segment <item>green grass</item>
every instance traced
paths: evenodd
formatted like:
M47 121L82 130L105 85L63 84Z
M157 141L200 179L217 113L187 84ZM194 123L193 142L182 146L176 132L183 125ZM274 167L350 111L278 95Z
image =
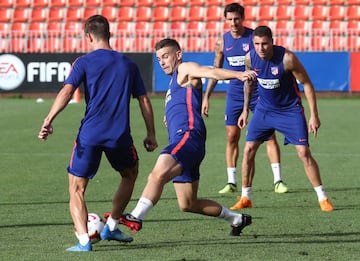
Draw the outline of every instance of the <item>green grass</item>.
M37 140L37 133L53 101L47 98L44 103L35 103L35 99L0 99L0 119L1 125L0 160L0 260L220 260L358 260L360 255L360 219L359 134L360 124L359 115L359 99L319 99L318 103L322 125L317 138L311 138L311 149L320 166L325 189L336 210L330 213L321 212L318 205L316 195L306 177L293 146L281 146L283 176L291 191L281 196L273 192L271 170L262 145L256 159L256 174L253 190L253 208L241 211L253 215L253 224L239 237L228 237L229 225L223 220L179 211L173 187L168 183L159 204L147 215L142 231L134 235L134 242L126 245L113 242L101 242L95 245L92 253L67 253L64 249L76 243L68 207L67 176L66 169L72 146L84 109L84 104L71 105L59 116L54 125L54 133L45 143ZM225 167L225 129L223 124L224 98L212 98L210 116L206 121L208 129L207 155L202 165L199 196L214 199L227 207L236 201L236 194L221 196L216 192L226 183ZM132 200L129 204L128 212L134 207L161 148L166 145L167 137L162 121L164 102L162 98L153 98L159 147L155 153L147 153L141 146L145 131L136 100L132 104L132 130L140 158L140 173ZM111 169L104 156L98 175L89 185L86 197L90 211L100 214L111 209L111 198L120 177ZM243 148L243 136L239 146ZM123 228L126 233L131 234L127 229ZM282 142L282 135L277 138Z

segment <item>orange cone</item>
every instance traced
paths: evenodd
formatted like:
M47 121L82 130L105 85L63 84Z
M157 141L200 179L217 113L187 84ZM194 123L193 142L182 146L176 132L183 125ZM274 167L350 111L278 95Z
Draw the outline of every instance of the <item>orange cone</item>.
M71 100L70 103L80 103L81 99L81 95L80 88L77 88L75 91Z

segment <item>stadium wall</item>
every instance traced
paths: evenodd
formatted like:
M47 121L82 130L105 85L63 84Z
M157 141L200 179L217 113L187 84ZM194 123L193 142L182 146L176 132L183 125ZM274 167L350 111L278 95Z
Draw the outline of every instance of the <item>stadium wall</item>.
M71 64L82 54L76 53L72 53L60 54L56 53L38 54L15 53L13 54L6 54L0 55L0 95L3 96L14 94L21 94L25 95L33 93L57 93L61 88L63 83L71 69ZM125 53L125 55L131 58L139 67L140 72L144 80L146 88L150 92L152 92L153 82L153 75L152 71L153 63L153 57L151 53Z
M71 63L81 54L75 53L57 54L59 53L37 54L13 53L15 54L4 54L0 55L0 97L13 94L50 93L57 93L60 89L71 68ZM339 92L343 93L360 92L360 53L340 52L298 52L297 54L307 70L313 82L317 92ZM138 65L148 91L156 93L161 93L166 91L169 77L163 73L154 54L150 53L124 53L129 57L135 61ZM185 52L183 56L183 61L195 61L202 65L208 66L212 66L215 54L211 53ZM219 81L215 91L220 92L226 91L228 82ZM203 83L205 87L208 81L204 79Z
M317 92L343 92L360 91L360 53L338 52L298 52L296 54L307 70ZM213 66L214 57L214 53L183 53L183 61L195 61L202 65ZM167 88L168 76L164 75L160 67L156 61L154 64L155 85L154 88L155 92L164 92ZM227 90L228 81L219 81L215 91L219 92L223 92ZM203 79L204 86L207 86L207 79ZM301 90L303 90L302 86L299 85ZM154 56L154 62L156 59Z

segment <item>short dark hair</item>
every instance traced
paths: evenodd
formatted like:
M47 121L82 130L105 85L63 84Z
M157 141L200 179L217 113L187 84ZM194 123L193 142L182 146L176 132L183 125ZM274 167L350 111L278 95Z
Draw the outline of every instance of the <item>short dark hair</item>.
M101 15L93 15L86 20L85 25L85 33L90 33L94 35L96 37L100 39L109 40L110 38L110 28L108 20L105 17Z
M235 12L240 14L241 18L244 18L245 17L244 13L245 13L244 7L241 5L237 3L233 3L226 5L224 11L224 17L226 17L228 12Z
M174 39L168 38L166 38L161 40L155 44L155 50L157 51L165 47L172 47L176 49L177 51L180 50L181 50L181 48L178 42Z
M263 26L260 26L256 27L254 31L253 32L253 36L263 37L267 37L271 39L272 39L272 33L271 29L267 26L261 25Z

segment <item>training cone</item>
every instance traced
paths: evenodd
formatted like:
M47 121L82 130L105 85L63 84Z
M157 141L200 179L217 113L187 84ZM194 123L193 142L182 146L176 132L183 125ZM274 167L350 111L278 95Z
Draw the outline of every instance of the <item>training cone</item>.
M78 87L75 91L71 100L70 103L80 103L81 99L80 87L79 89Z

